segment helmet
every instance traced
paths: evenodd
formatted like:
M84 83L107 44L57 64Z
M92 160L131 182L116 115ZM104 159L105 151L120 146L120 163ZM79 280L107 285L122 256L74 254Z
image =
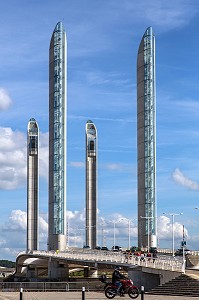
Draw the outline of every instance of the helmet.
M121 267L119 266L115 266L115 270L121 270Z

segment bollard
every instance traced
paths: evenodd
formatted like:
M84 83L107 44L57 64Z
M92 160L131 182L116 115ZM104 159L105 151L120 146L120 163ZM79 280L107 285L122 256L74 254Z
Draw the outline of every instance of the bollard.
M141 300L144 300L144 286L141 286Z
M82 287L82 300L85 300L85 287Z
M23 288L20 288L20 300L23 300Z

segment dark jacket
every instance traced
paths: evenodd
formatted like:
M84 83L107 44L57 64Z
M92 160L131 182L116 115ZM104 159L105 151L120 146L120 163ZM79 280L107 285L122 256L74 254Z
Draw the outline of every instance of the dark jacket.
M125 276L121 274L118 270L115 270L112 275L112 283L114 283L120 280L120 279L124 279L125 277Z

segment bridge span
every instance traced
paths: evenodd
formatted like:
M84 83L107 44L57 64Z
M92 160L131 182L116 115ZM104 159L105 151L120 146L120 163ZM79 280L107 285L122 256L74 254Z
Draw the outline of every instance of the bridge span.
M65 251L25 251L18 254L16 262L16 276L19 277L34 278L47 276L47 278L68 278L70 272L76 268L82 268L86 277L93 277L97 276L97 271L102 270L112 270L115 265L119 265L127 272L131 269L139 267L154 269L174 271L184 273L185 271L185 262L180 258L173 258L172 256L160 255L157 258L139 257L133 255L131 258L127 257L122 253L118 252L92 250L76 249L72 248Z
M94 280L101 274L111 274L116 264L117 265L121 266L123 271L129 276L139 288L142 284L148 290L166 282L185 273L185 260L183 261L182 257L172 257L171 255L159 254L157 258L144 257L144 259L140 256L133 256L130 258L124 254L119 252L92 250L81 249L75 248L70 248L64 251L24 251L19 253L16 260L16 266L15 281L50 281L48 282L57 281L69 282L75 280L71 277L71 273L77 270L82 270L84 277L82 280ZM191 257L196 259L195 263L192 259L189 263L193 269L199 270L199 256L193 255ZM190 260L187 256L186 263Z

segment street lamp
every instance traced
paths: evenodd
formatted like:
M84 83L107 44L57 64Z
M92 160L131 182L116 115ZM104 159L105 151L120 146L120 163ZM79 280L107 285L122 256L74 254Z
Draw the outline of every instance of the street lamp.
M114 229L113 234L113 248L114 246L113 250L115 250L115 227L116 221L115 220L111 221L113 222Z
M130 224L131 226L131 221L137 220L138 219L133 219L133 220L126 218L122 218L119 220L123 220L128 222L128 248L130 251L131 239L131 227Z
M174 217L177 216L184 214L182 213L163 213L164 215L168 215L172 216L172 252L173 258L175 256L174 253Z
M113 220L114 221L110 221L108 222L113 223L113 250L115 250L115 242L116 228L116 223L119 223L122 219L117 220L119 221Z
M104 246L105 237L104 236L104 228L105 222L103 218L101 218L101 223L98 224L101 225L101 232L102 230L101 236L102 240L101 241L101 246Z
M140 216L140 218L145 219L147 219L148 225L147 223L148 231L147 229L148 233L148 246L147 244L148 247L147 248L149 253L149 220L155 218L153 217L148 217L150 216L143 217L145 216Z
M84 245L84 240L83 236L85 229L83 228L79 228L81 235L82 249Z

